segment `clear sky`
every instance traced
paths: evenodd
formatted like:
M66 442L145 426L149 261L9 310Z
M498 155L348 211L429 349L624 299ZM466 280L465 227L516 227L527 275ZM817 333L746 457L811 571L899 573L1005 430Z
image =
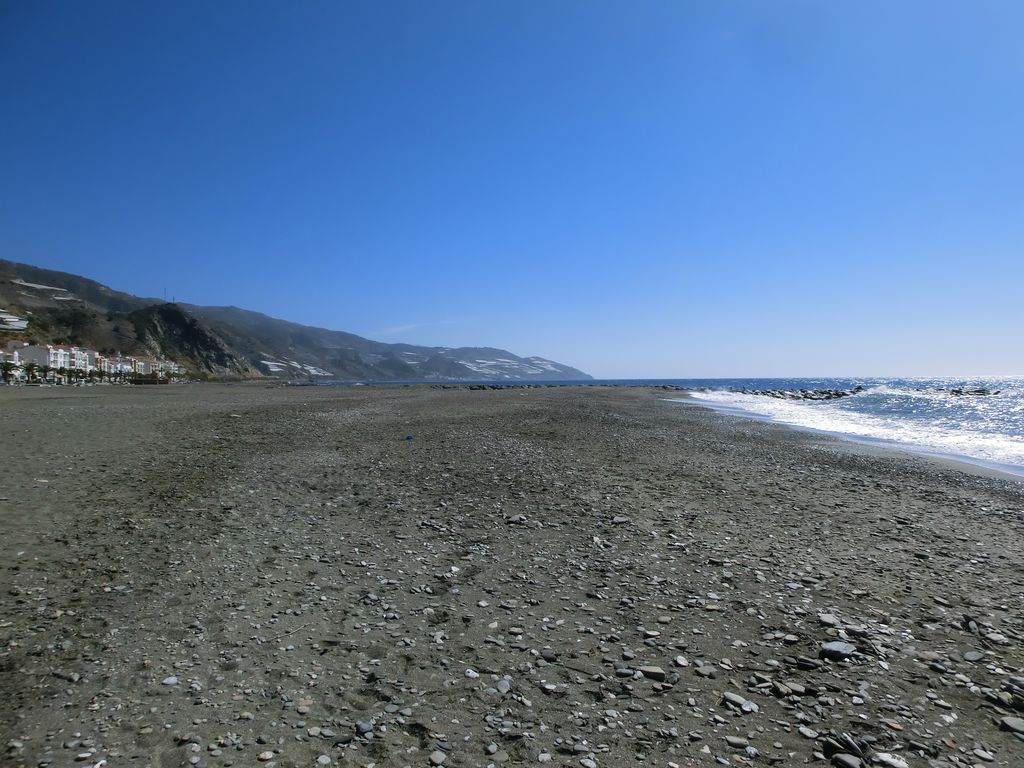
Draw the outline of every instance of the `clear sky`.
M442 345L491 345L557 359L601 377L992 374L1024 373L1024 4L1018 0L818 2L585 0L531 1L189 2L0 0L0 257L78 273L130 292L203 304L233 304L288 319L392 341Z

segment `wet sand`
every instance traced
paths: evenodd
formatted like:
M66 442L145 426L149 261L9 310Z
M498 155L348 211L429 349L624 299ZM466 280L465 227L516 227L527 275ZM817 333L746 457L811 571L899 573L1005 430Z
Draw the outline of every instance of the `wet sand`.
M959 466L875 449L664 401L658 390L593 388L473 390L425 387L328 389L203 385L153 388L1 389L0 584L0 762L5 765L302 766L657 765L1021 765L1024 755L1024 614L1024 485Z

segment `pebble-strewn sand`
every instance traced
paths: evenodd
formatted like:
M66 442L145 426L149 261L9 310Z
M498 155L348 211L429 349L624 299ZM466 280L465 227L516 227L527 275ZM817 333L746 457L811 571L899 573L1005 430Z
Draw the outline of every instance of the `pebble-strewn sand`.
M663 401L657 390L342 388L184 387L0 390L0 521L0 764L16 766L386 766L554 764L567 766L866 765L901 766L1024 765L1024 491L1020 484Z

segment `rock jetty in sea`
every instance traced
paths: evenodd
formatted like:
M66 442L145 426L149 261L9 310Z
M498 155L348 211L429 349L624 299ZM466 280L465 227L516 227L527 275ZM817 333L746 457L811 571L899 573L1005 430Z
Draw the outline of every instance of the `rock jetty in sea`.
M809 389L787 390L774 389L758 390L751 390L745 389L739 390L742 394L746 394L792 400L811 400L824 401L838 399L855 395L864 391L864 387L859 385L849 389Z

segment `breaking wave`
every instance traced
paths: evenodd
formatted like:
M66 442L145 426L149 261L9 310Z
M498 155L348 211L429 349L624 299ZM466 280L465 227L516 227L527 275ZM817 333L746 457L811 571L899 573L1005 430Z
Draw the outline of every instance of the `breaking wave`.
M757 417L793 426L827 432L927 453L958 457L1024 474L1024 381L1018 378L963 381L951 379L873 381L831 380L776 380L767 388L762 381L750 386L703 387L691 395L698 402L720 410ZM814 399L806 394L828 390L844 390L850 393L828 400Z

